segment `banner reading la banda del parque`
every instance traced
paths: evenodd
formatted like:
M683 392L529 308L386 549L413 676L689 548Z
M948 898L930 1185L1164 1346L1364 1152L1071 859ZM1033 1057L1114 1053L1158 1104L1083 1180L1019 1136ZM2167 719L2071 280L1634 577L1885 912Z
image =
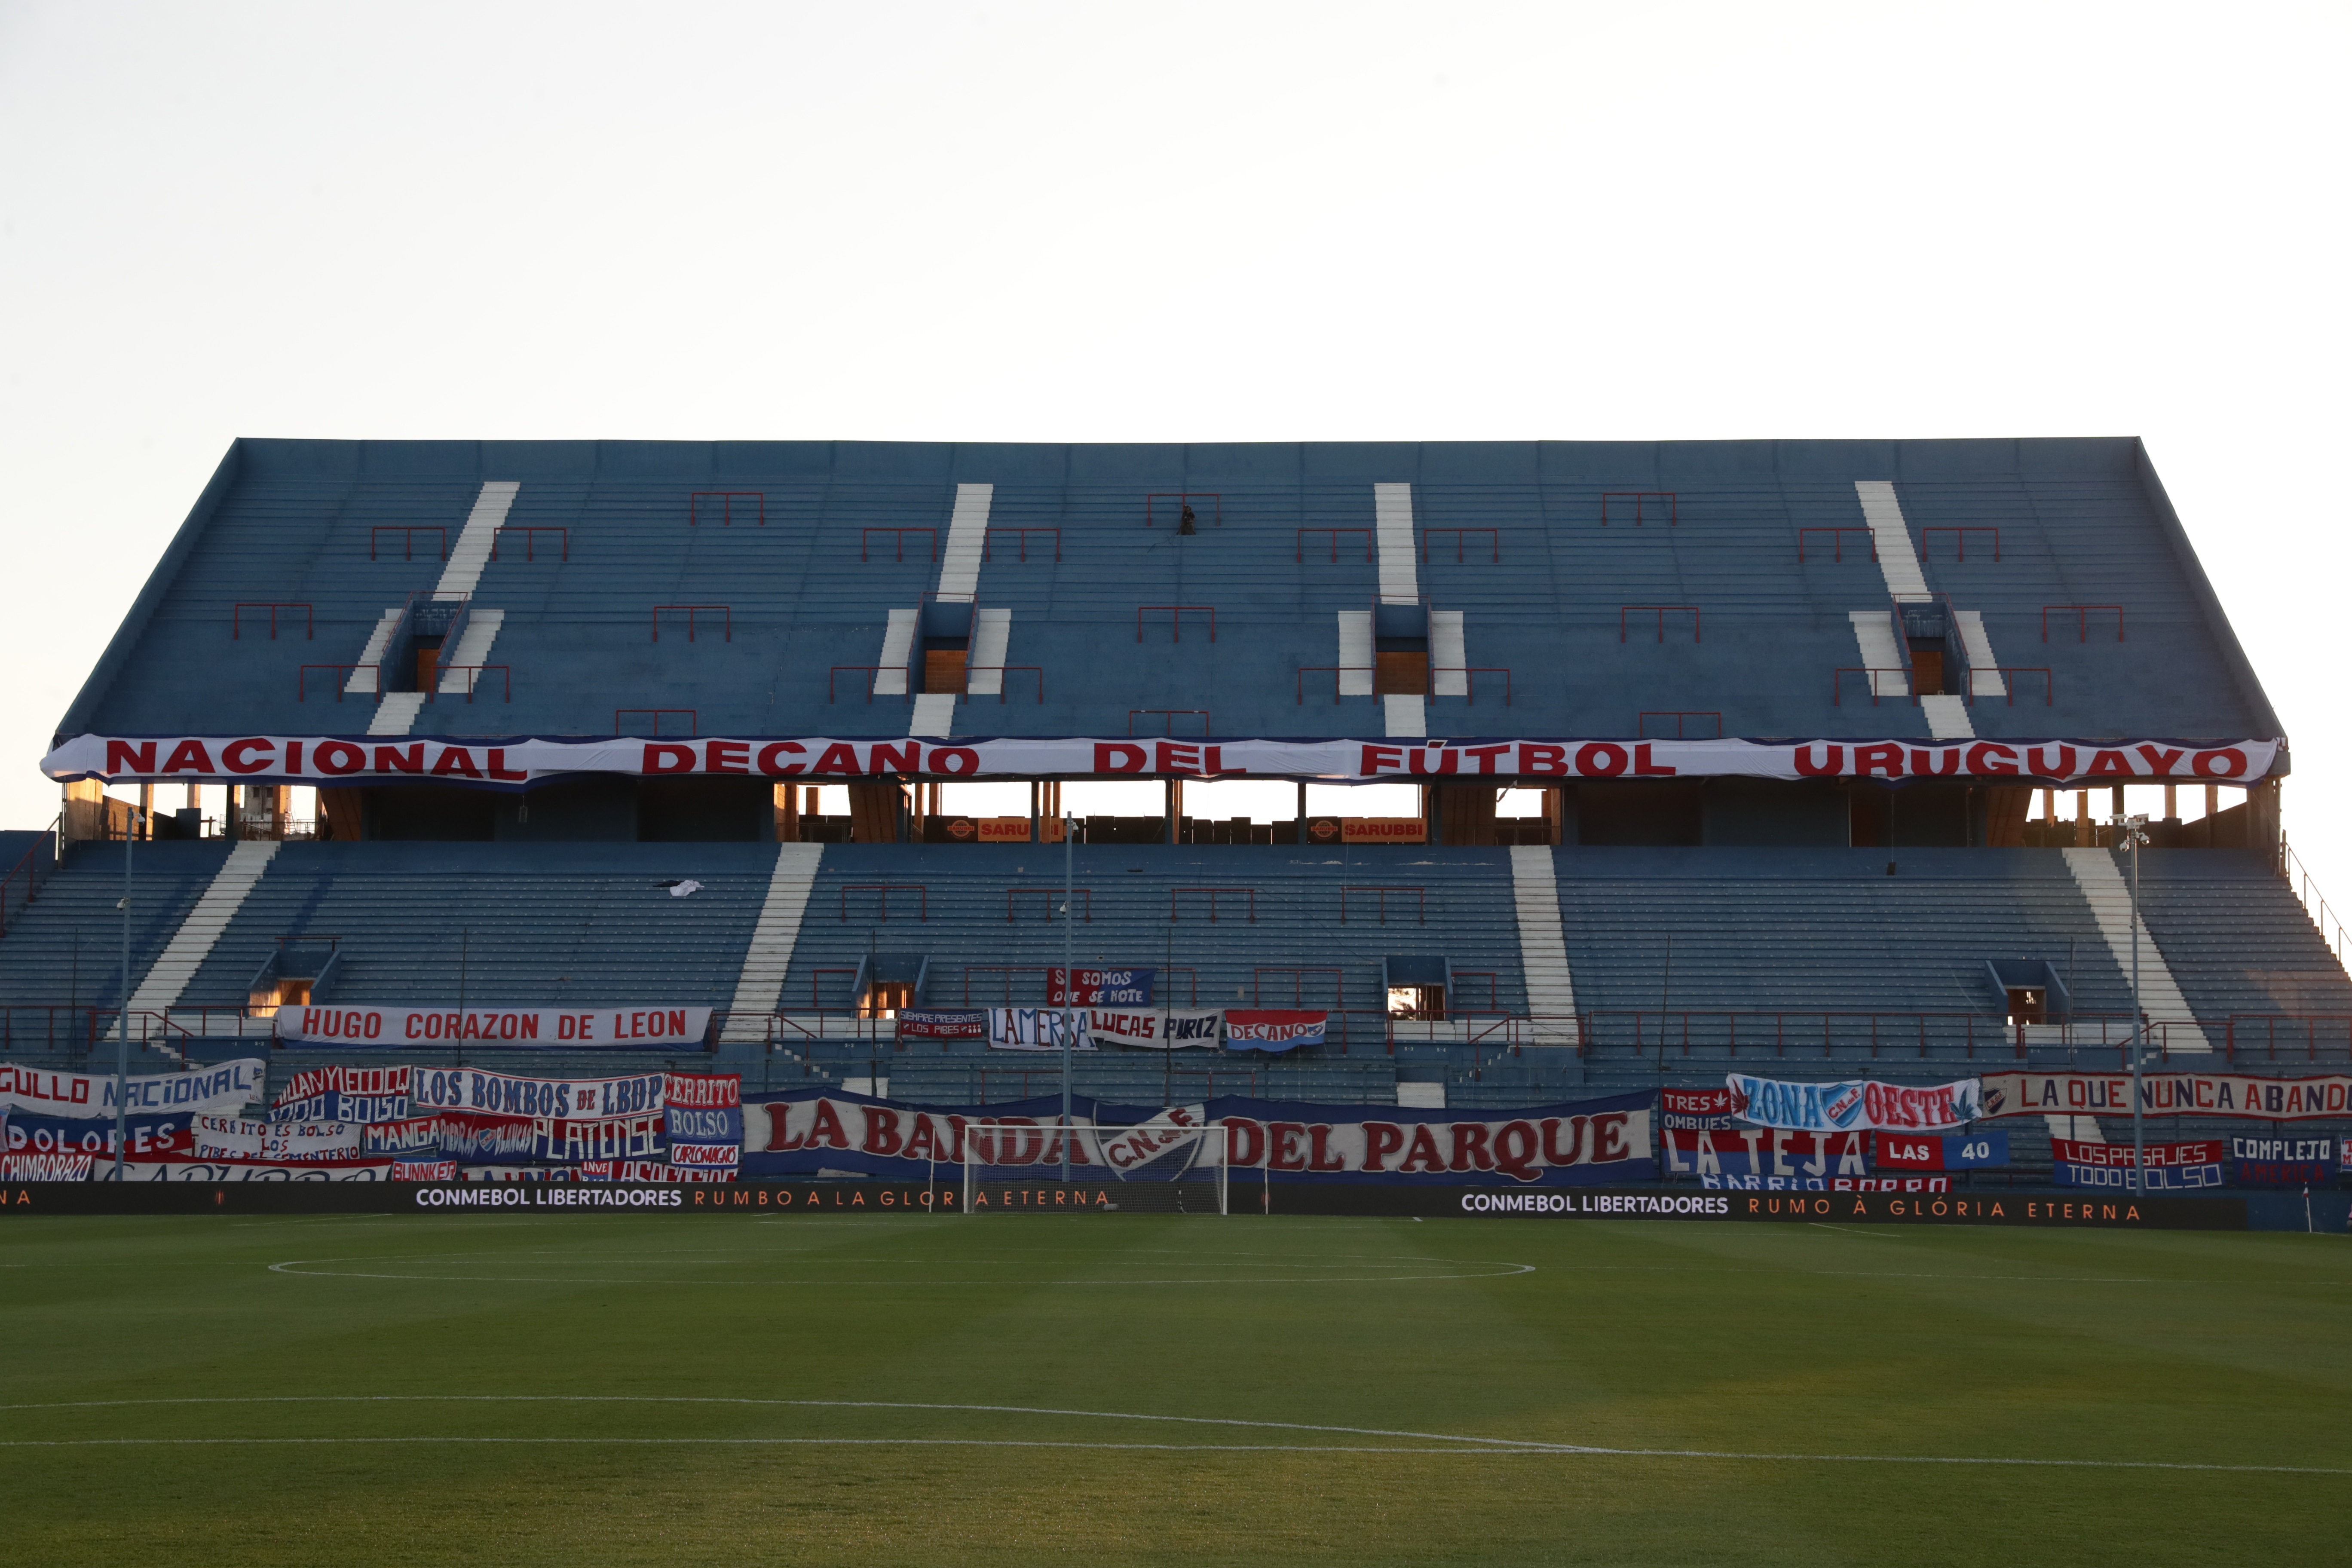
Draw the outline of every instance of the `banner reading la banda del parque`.
M1425 741L1243 739L1221 742L1131 741L1083 737L972 739L942 743L919 739L719 737L690 740L514 738L392 741L361 735L83 736L63 742L43 759L44 773L58 781L340 784L425 781L516 789L582 773L652 776L877 777L1097 776L1263 776L1348 780L1484 775L1529 780L1738 776L1780 779L1962 777L2066 783L2144 779L2252 783L2278 763L2284 741L2069 740L1923 742L1912 740L1643 741L1574 738Z
M1223 1128L1224 1158L1235 1180L1388 1183L1573 1184L1654 1180L1657 1172L1652 1136L1654 1092L1645 1090L1601 1099L1481 1114L1358 1105L1322 1105L1223 1096L1188 1108L1120 1107L1076 1098L1067 1140L1073 1174L1093 1179L1168 1179L1183 1171L1213 1169L1220 1154L1210 1122ZM743 1096L744 1141L740 1170L743 1180L803 1177L829 1171L911 1180L960 1173L968 1145L982 1163L1057 1174L1065 1152L1058 1096L961 1109L911 1105L826 1088Z

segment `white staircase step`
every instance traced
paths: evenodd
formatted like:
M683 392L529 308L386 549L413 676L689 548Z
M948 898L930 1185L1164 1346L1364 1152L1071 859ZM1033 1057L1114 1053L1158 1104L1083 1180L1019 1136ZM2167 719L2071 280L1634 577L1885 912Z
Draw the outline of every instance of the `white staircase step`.
M130 1009L159 1011L174 1005L281 847L278 841L237 843L196 904L180 925L131 997Z
M2061 852L2126 984L2132 973L2134 928L2129 884L2112 850L2073 847ZM2151 1024L2168 1024L2158 1037L2170 1053L2205 1053L2212 1048L2200 1029L2186 1024L2195 1016L2143 919L2137 925L2141 1009Z
M757 1042L766 1038L766 1017L778 1010L800 927L823 857L823 845L780 844L771 883L741 969L721 1040L728 1042Z

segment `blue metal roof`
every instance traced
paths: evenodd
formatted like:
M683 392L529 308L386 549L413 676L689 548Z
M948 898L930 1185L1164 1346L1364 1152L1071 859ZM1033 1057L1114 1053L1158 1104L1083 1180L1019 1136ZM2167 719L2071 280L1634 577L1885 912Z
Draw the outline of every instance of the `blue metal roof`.
M1921 709L1837 678L1861 663L1852 615L1888 609L1888 583L1872 556L1855 482L1891 480L1929 588L1980 617L2000 667L2025 671L1969 710L1983 737L2273 737L2279 725L2137 439L2074 440L1014 445L895 443L237 441L61 723L58 733L358 733L374 701L301 667L355 664L384 610L432 588L486 481L519 483L498 559L482 571L472 605L504 612L492 656L512 685L425 708L415 734L613 734L617 709L689 708L702 734L906 734L908 704L831 672L878 664L890 611L915 608L940 582L929 536L944 545L959 485L992 485L977 605L1010 612L1006 690L958 710L956 734L1126 734L1133 710L1205 710L1216 735L1379 735L1378 699L1333 692L1339 619L1379 596L1374 484L1411 485L1414 593L1433 610L1461 613L1467 665L1486 670L1469 695L1430 699L1432 734L1634 737L1645 713L1719 714L1727 736L1927 736ZM667 619L654 638L656 605L723 605L732 633ZM1179 534L1165 502L1151 495L1192 494L1200 531ZM1166 605L1213 605L1216 640L1193 611L1177 639ZM746 492L730 519L688 499L699 491Z

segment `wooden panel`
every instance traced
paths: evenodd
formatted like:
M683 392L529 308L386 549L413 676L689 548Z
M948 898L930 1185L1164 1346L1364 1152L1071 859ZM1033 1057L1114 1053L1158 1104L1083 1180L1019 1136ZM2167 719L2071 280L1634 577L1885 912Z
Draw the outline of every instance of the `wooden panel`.
M1426 651L1381 652L1375 654L1374 695L1410 695L1427 696L1429 692L1429 657Z
M927 649L924 655L924 694L962 694L965 690L967 651L960 649Z

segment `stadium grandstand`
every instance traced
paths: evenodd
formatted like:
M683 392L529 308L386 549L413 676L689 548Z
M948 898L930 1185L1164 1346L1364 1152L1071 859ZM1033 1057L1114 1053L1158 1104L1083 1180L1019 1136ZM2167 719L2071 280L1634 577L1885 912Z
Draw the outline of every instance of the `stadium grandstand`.
M289 1047L289 1016L345 1007L709 1010L708 1029L574 1052L494 1038L421 1039L401 1060L528 1072L740 1074L744 1094L823 1088L911 1104L989 1106L1058 1092L1059 1056L1011 1049L971 1016L1118 999L1058 973L1150 972L1141 1042L1103 1022L1075 1068L1083 1096L1155 1110L1237 1095L1275 1102L1478 1110L1725 1083L1727 1071L1801 1080L2119 1071L2137 988L2155 1066L2279 1078L2347 1070L2352 982L2286 873L2282 729L2138 441L2091 439L1165 446L239 440L226 456L66 715L43 765L64 791L57 823L0 842L0 1046L15 1064L107 1070L124 1028L138 1072L260 1055L273 1079L383 1052ZM2097 1118L2011 1115L2009 1181L2047 1180L2053 1138L2098 1142ZM2165 1138L2220 1136L2246 1125L2182 1114ZM1169 1019L1217 1013L1227 1024L1178 1042ZM2139 814L2146 847L2119 845L2115 819Z

